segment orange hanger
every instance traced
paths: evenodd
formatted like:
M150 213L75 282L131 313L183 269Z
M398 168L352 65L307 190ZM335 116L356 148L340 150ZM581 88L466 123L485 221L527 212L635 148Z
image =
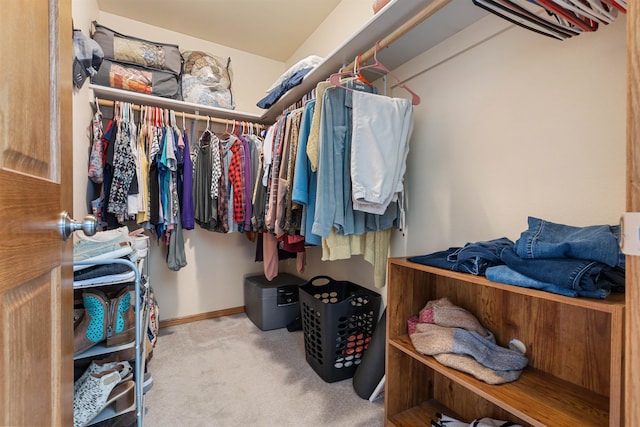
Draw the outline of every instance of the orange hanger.
M358 54L354 63L354 72L356 76L354 80L362 82L366 84L370 87L373 87L372 83L367 80L366 77L363 76L361 72L360 65L361 54Z
M396 82L397 86L404 89L411 94L411 99L412 105L419 105L421 101L420 97L408 87L400 82L400 79L378 60L377 57L378 46L379 42L376 42L374 53L374 63L370 65L359 68L359 72L366 69L378 70L383 72L387 75L393 77ZM332 74L329 80L334 85L349 90L353 90L342 85L340 81L342 77L352 76L357 77L355 73L347 71Z

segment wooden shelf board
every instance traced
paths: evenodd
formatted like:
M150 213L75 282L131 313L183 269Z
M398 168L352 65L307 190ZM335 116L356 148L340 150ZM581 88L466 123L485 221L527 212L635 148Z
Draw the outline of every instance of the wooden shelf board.
M609 426L609 397L599 395L531 368L526 368L517 381L500 385L490 385L460 371L444 366L431 357L417 353L407 335L390 339L389 344L429 367L487 400L535 426Z
M602 300L586 298L573 298L535 289L526 288L513 285L490 281L486 277L453 271L409 261L407 258L390 258L388 263L392 266L397 266L404 267L419 271L427 272L454 279L503 290L513 293L530 296L541 299L558 302L563 304L587 308L593 310L610 313L623 313L625 302L625 293L611 293L608 298Z
M441 413L460 420L462 419L451 410L435 400L430 400L424 402L419 405L402 412L391 417L387 420L390 424L396 427L411 427L430 426L430 420L436 420L436 413Z

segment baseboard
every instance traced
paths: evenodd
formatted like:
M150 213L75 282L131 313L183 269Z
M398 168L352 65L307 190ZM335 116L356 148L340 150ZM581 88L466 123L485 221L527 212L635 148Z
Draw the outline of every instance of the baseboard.
M160 320L159 327L161 328L183 324L203 320L220 317L237 314L245 312L245 307L243 306L231 308L193 315L177 318L165 320Z

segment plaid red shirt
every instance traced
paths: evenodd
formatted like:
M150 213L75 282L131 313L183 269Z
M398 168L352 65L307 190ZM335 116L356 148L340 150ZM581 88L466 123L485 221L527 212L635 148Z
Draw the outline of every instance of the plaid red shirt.
M245 206L246 195L245 192L245 186L243 168L245 161L244 149L239 140L236 140L232 146L231 149L233 153L228 172L228 177L233 187L233 219L235 223L244 224Z

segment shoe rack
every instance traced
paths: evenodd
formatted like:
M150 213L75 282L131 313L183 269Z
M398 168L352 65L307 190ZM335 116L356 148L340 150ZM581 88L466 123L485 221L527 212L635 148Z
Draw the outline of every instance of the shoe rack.
M127 286L134 299L133 307L135 318L135 338L122 341L117 339L108 341L104 340L84 351L73 355L76 366L88 365L92 360L98 360L113 356L130 362L134 359L133 374L135 396L134 400L121 399L125 402L133 402L132 404L109 401L92 420L85 424L88 426L135 411L137 426L141 427L143 423L143 393L145 354L145 329L148 324L149 278L148 254L134 263L125 259L117 259L105 261L78 262L73 265L91 265L122 264L130 268L135 274L135 280L126 282L104 283L79 287L74 284L74 290L79 293L98 288L106 294L112 288Z

